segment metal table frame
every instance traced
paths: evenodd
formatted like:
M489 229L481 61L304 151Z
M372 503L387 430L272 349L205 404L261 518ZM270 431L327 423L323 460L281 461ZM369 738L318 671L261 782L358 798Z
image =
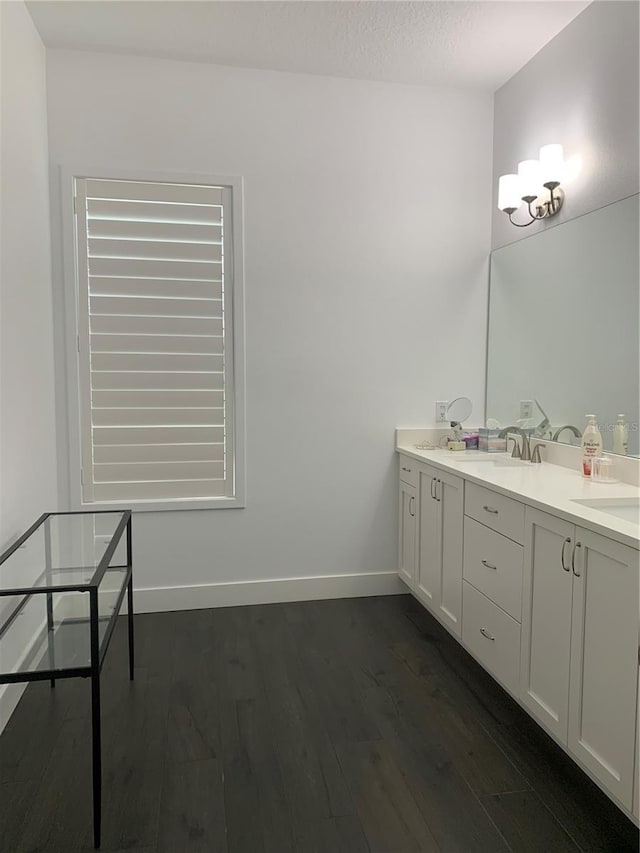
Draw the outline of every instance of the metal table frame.
M0 685L45 680L49 680L53 689L57 678L91 677L92 746L93 816L94 847L99 849L101 838L101 792L102 786L100 673L126 591L128 604L128 643L130 680L134 679L134 644L131 510L99 510L94 511L60 512L44 513L0 558L0 566L42 525L52 516L87 515L122 512L122 517L90 581L86 583L19 587L0 591L0 597L23 596L0 627L0 640L33 595L46 595L48 643L50 669L46 670L0 673ZM52 633L54 629L53 612L53 593L84 592L89 593L90 665L56 669ZM102 641L100 643L98 598L99 586L108 568L126 570L125 579L119 592ZM126 528L126 564L121 566L109 566L113 555ZM45 552L47 565L39 579L50 570L50 552L49 527L45 526Z

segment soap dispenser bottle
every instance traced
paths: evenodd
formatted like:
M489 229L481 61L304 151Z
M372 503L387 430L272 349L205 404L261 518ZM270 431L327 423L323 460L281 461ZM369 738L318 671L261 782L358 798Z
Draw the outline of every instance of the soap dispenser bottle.
M592 476L594 458L600 456L602 452L602 437L596 421L596 416L592 414L585 415L588 422L583 434L582 439L583 454L582 469L583 476L588 477Z
M628 426L625 421L625 414L618 414L617 421L613 430L613 435L612 450L614 454L627 455L628 451Z

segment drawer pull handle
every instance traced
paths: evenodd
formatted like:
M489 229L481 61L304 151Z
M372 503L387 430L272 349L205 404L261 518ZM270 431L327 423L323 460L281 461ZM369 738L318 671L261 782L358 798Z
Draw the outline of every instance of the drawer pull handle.
M491 641L495 641L495 637L491 635L483 628L480 628L480 633L486 638Z
M411 469L403 466L402 469L404 471L410 473L411 471Z
M497 570L497 566L494 565L489 563L485 560L483 559L481 562L485 567L493 570Z
M498 510L487 505L484 505L483 508L486 511L492 514L498 514L499 512Z

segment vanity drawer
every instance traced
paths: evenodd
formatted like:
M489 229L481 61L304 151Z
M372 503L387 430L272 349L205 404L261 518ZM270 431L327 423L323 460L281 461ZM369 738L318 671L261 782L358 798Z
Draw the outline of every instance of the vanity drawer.
M464 544L463 577L470 583L519 622L521 621L523 566L523 547L471 518L464 517Z
M523 543L524 526L524 504L473 483L467 483L465 491L465 514L498 532L521 544Z
M418 487L419 477L419 463L416 461L408 457L400 455L399 468L400 480L416 488Z
M463 580L463 604L462 639L472 655L513 695L518 696L520 661L520 625L502 610L467 582Z

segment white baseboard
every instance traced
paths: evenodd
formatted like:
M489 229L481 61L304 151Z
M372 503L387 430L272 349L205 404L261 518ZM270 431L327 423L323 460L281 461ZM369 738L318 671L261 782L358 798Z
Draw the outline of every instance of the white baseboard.
M3 731L25 690L28 685L24 682L19 684L3 685L0 689L0 734Z
M147 613L298 601L399 594L407 591L395 572L357 574L234 582L178 587L143 588L134 590L134 608L136 613Z

